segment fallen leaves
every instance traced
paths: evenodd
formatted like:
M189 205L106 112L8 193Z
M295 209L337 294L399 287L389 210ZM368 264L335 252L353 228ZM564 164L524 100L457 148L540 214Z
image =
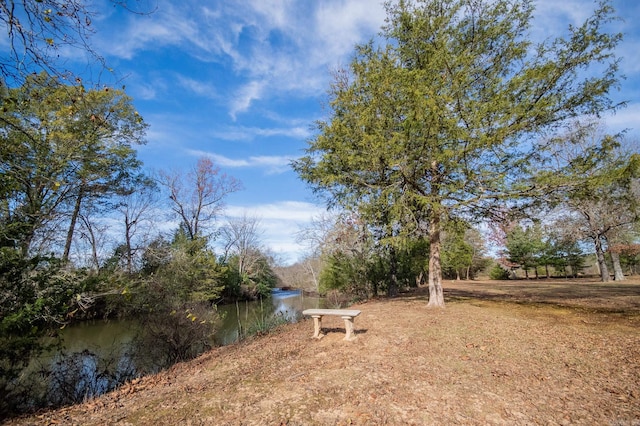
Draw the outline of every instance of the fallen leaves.
M510 283L510 288L465 282L445 284L446 294L464 289L467 299L450 303L445 312L426 310L426 296L418 291L392 300L373 300L359 308L364 311L356 327L367 332L359 333L357 344L342 341L345 332L329 328L323 340L309 340L310 321L289 325L276 333L212 351L191 362L180 364L156 375L133 380L115 392L77 406L23 419L14 419L8 424L175 424L176 420L186 419L193 424L357 425L372 424L543 424L547 423L588 424L631 424L640 421L638 382L640 375L640 337L636 331L640 309L636 307L640 286L626 294L613 294L625 313L604 315L593 306L597 289L587 286L589 310L550 304L530 306L518 302L519 291L526 291L527 298L538 304L545 293L553 301L555 288L536 281L536 288ZM507 301L488 300L484 296L499 289ZM571 288L569 303L578 303L581 288ZM603 306L612 308L608 300Z

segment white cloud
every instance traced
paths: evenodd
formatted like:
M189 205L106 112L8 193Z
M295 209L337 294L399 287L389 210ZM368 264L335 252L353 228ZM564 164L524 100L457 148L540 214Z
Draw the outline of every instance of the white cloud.
M621 110L614 114L610 114L603 118L605 123L606 123L607 127L614 131L618 131L627 130L629 137L636 139L640 142L640 104L633 104Z
M616 52L618 57L622 58L621 65L621 70L625 75L629 76L640 73L640 55L637 54L640 52L640 40L638 37L626 36L624 43L620 45Z
M310 224L313 218L318 216L324 212L324 208L310 203L295 201L283 201L274 203L245 206L228 206L225 210L225 216L230 219L239 219L245 217L255 218L259 220L259 226L262 231L262 240L264 245L279 255L288 263L293 263L304 255L304 247L296 241L296 233L304 226Z
M222 167L233 168L262 168L266 169L268 174L276 174L283 173L290 170L289 164L295 158L292 156L251 156L247 158L239 159L232 159L222 155L198 150L188 150L189 154L197 157L206 156L210 158L218 165Z
M256 81L252 81L238 90L232 97L230 104L230 116L235 120L238 113L244 112L248 110L252 102L261 98L264 87L263 83Z
M322 2L315 15L315 31L318 38L320 48L313 52L316 56L316 61L325 62L327 57L336 58L345 58L352 54L355 43L365 42L377 35L386 16L384 9L381 5L364 0L354 0L349 2ZM327 65L336 65L328 63Z
M122 59L133 59L139 52L157 50L170 46L177 47L194 53L201 51L216 53L220 52L219 46L205 37L201 30L202 22L201 10L198 6L198 2L185 1L178 4L170 1L159 1L157 9L152 13L140 16L135 14L127 13L116 28L117 19L111 19L109 23L113 27L107 28L102 32L98 31L99 35L103 34L107 37L99 40L100 50Z
M366 0L328 0L321 2L266 0L219 2L214 5L202 5L196 1L175 2L159 0L157 11L147 16L126 16L119 28L110 28L97 35L109 34L108 39L102 39L101 50L119 58L132 59L140 52L175 47L204 62L229 63L237 77L243 80L245 84L232 91L229 113L233 118L249 109L256 100L294 92L299 96L318 94L325 90L330 70L338 64L346 62L356 43L365 41L376 35L384 21L385 14L381 2ZM196 91L199 87L192 80L190 87Z
M217 138L225 140L252 140L257 137L261 137L282 136L301 139L307 139L311 134L309 128L304 126L297 126L286 128L268 128L246 127L238 126L240 127L230 127L226 129L214 131L213 135Z
M310 203L298 201L283 201L279 202L250 206L228 206L226 210L226 216L233 218L239 218L246 214L263 219L278 219L297 222L306 222L310 221L312 217L316 216L325 211L323 207Z
M207 82L203 82L195 79L184 76L178 75L177 80L179 85L189 91L199 96L207 98L216 98L217 89L216 89L215 85Z

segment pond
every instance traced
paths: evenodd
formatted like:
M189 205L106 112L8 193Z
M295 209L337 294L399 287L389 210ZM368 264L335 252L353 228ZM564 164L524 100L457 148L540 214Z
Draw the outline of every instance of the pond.
M65 328L61 333L64 350L51 352L39 358L31 369L34 377L39 377L43 380L41 396L32 403L39 406L46 405L59 405L79 402L112 390L120 384L140 375L141 365L146 363L148 372L148 361L140 359L140 350L134 351L134 340L144 331L136 320L85 321ZM210 346L217 346L235 343L256 324L264 324L275 319L275 323L288 322L296 322L301 317L303 309L324 307L324 299L304 295L301 291L274 289L271 296L262 300L217 306L217 311L221 319L214 335L210 337Z

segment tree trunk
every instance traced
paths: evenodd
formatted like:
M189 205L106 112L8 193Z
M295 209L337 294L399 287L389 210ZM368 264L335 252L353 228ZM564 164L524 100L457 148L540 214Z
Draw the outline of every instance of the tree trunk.
M606 263L605 258L601 237L597 236L594 240L595 248L597 259L597 261L601 277L601 282L608 282L610 277Z
M623 271L621 267L619 253L611 251L610 252L610 253L614 270L614 280L617 281L621 281L625 280L625 277Z
M100 265L98 254L98 242L95 231L94 232L94 227L88 219L81 214L80 218L84 224L86 231L86 236L90 243L91 247L92 258L92 262L94 266L94 270L98 272Z
M429 288L429 301L427 307L444 307L444 301L442 285L442 277L440 253L440 219L439 212L434 211L431 216L429 226L430 249L429 270L428 276Z
M393 297L397 296L398 292L397 267L397 261L395 249L394 247L390 247L390 271L388 291L388 297Z
M311 259L307 259L304 263L307 267L311 275L313 282L315 292L319 292L319 283L317 278L316 275L313 264Z
M545 266L546 278L549 279L550 277L549 267L548 264L545 264Z
M63 257L63 261L67 262L69 260L69 256L74 233L81 206L83 196L84 192L84 188L80 187L72 215L67 234L64 250Z
M131 233L132 225L129 221L129 218L125 218L125 241L127 253L126 252L127 270L128 275L133 273L133 250L131 238Z

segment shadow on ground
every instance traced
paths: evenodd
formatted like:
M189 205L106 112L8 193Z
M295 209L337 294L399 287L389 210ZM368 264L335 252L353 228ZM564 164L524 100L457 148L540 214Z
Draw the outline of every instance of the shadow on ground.
M515 303L522 304L540 304L564 307L583 308L612 313L629 312L640 313L640 277L633 277L627 281L604 283L586 279L550 280L485 281L444 281L443 286L446 303L472 300ZM420 288L413 291L401 294L399 298L409 300L428 300L428 288Z

